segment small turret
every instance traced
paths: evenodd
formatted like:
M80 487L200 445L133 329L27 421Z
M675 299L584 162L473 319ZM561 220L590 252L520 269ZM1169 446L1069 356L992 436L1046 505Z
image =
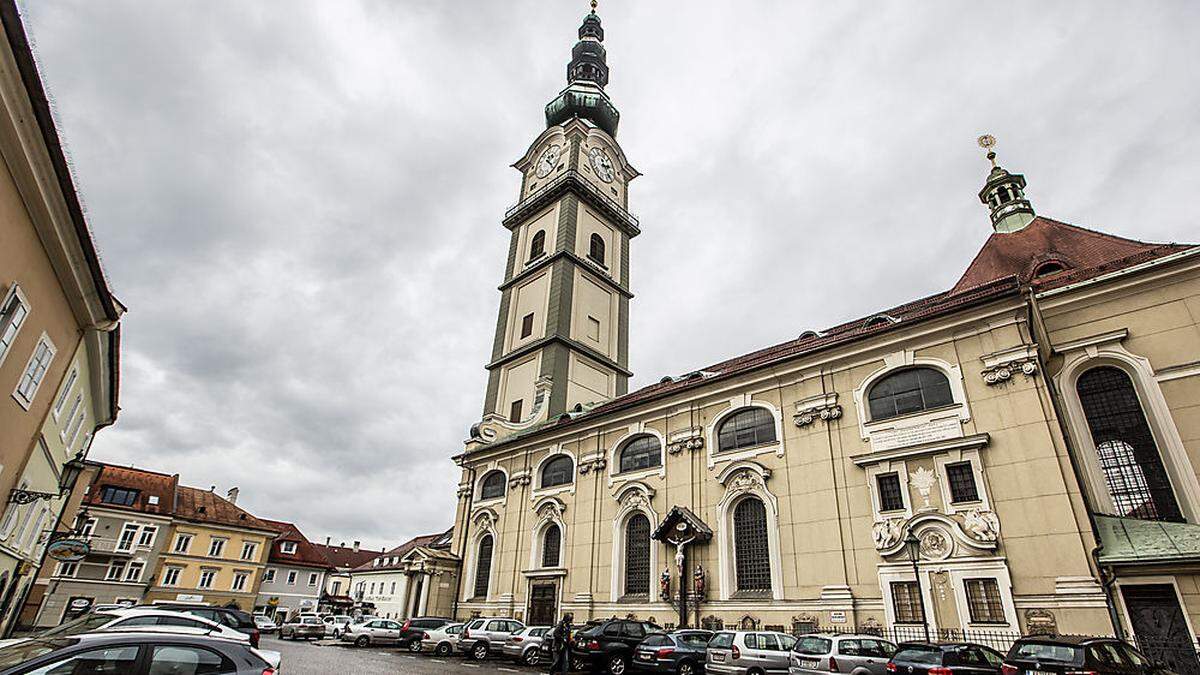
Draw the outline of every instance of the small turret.
M572 58L567 67L567 86L545 109L547 126L554 126L575 117L591 121L614 138L619 120L619 113L604 91L609 79L609 71L606 61L606 52L603 44L604 32L593 1L591 11L584 19L578 31L579 40L572 50Z
M984 185L978 195L982 203L989 207L992 226L996 232L1005 233L1018 231L1026 227L1035 217L1034 210L1024 194L1026 181L1023 175L1010 173L996 164L996 154L992 149L996 143L995 138L990 135L983 135L978 140L979 145L988 151L986 156L993 166Z

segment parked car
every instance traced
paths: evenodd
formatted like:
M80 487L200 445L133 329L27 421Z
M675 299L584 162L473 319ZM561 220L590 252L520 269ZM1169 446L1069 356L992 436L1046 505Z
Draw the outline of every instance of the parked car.
M37 638L0 648L0 675L35 672L40 673L119 673L123 675L147 675L151 673L218 672L229 675L274 675L279 667L279 653L264 652L251 647L245 642L202 636L147 631L143 632L95 632L63 637Z
M766 631L724 631L715 634L707 645L705 669L709 675L744 675L752 671L764 675L785 675L789 672L790 652L796 642L796 638L788 634Z
M186 613L220 623L250 636L250 643L252 647L258 647L260 643L260 632L252 616L248 613L238 609L206 605L174 602L159 602L151 604L138 606L149 608Z
M353 619L352 624L362 624L382 618L374 615L363 615Z
M323 622L325 627L325 634L336 639L340 637L345 628L353 623L353 618L348 615L328 615L323 618Z
M325 625L320 618L314 615L301 615L284 623L279 629L279 639L290 639L294 640L301 639L322 639L325 634Z
M791 675L823 675L827 673L850 673L854 675L886 675L888 662L898 648L894 643L872 635L820 633L799 636L790 655L789 671Z
M420 643L422 652L430 652L440 656L448 656L454 653L460 636L465 624L461 623L453 623L438 628L430 629L424 632Z
M999 675L1003 659L999 653L989 647L977 644L964 642L943 643L937 644L913 642L900 644L886 667L888 673L896 675Z
M163 632L169 632L173 629L196 629L197 632L227 639L248 642L248 637L221 624L198 617L187 616L163 610L138 608L134 609L120 609L89 613L71 621L38 633L35 637L40 638L67 637L84 633L127 629L144 630L152 627ZM0 641L0 646L4 646L30 639L31 638L20 638L10 640Z
M627 619L612 619L585 626L575 634L571 648L572 670L577 666L587 669L602 667L613 675L624 675L631 662L634 649L650 633L661 632L662 628L650 623Z
M536 666L549 654L548 649L544 648L544 642L553 627L547 626L535 626L524 628L510 635L501 647L502 655L530 666Z
M513 619L502 617L482 617L469 621L462 632L457 647L459 651L481 661L491 654L499 652L509 636L525 627L523 623Z
M439 628L453 623L453 619L436 617L416 617L405 620L402 626L399 639L399 646L413 652L421 652L421 642L426 631Z
M1018 675L1023 672L1051 673L1090 672L1099 675L1124 675L1128 673L1167 673L1172 672L1160 664L1154 664L1136 649L1128 644L1115 638L1091 637L1058 637L1041 636L1021 638L1011 646L1001 668L1002 675Z
M635 648L632 663L633 669L665 675L698 675L704 672L707 644L713 634L711 631L682 629L668 633L657 633L649 635Z
M279 627L271 618L264 615L254 615L253 619L257 628L259 629L260 633L271 633L277 631Z
M359 647L364 647L379 644L395 644L399 642L402 628L401 624L395 621L383 619L376 619L362 624L353 624L347 627L340 637L342 641L351 643Z

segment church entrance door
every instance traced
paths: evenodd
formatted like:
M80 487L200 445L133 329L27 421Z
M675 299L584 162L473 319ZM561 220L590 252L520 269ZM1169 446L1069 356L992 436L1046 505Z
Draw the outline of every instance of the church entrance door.
M541 581L532 583L530 587L529 604L527 618L529 625L552 625L556 622L557 608L557 583Z
M1185 675L1200 675L1200 667L1182 609L1179 604L1174 587L1168 584L1125 585L1121 590L1138 643L1146 657L1153 661L1160 662L1175 672Z

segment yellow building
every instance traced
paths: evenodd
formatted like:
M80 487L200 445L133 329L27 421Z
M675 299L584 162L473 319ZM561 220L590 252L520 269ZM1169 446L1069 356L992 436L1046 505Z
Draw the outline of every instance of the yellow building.
M156 600L197 602L226 606L234 605L243 610L252 611L273 540L277 534L276 529L236 505L237 489L232 489L226 497L195 488L179 485L172 514L173 522L166 545L159 556L157 570L143 599L148 603Z

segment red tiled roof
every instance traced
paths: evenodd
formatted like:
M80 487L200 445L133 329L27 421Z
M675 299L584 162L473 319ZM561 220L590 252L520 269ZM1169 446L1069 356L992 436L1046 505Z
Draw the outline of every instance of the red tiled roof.
M89 486L89 491L82 501L84 505L135 511L151 514L170 515L173 508L175 488L178 484L178 475L171 475L140 469L100 463L100 469ZM105 486L115 487L139 491L133 506L127 506L101 502L101 495Z
M418 536L394 548L383 553L374 555L371 560L353 569L352 572L367 572L393 570L399 568L400 558L418 546L428 546L442 537L444 533L440 533ZM374 565L374 559L387 559L392 561L387 564Z
M355 550L351 547L339 546L334 546L326 544L312 544L335 568L352 569L369 562L381 554L381 552L362 548Z
M272 547L269 556L269 562L283 564L289 564L312 567L329 568L333 566L325 555L301 533L295 524L286 522L267 519L261 519L280 534L272 543ZM283 553L281 545L285 542L292 542L296 544L295 552L290 554Z
M1038 216L1024 229L1009 233L993 232L965 272L950 292L957 293L1002 277L1016 275L1023 283L1031 280L1036 269L1044 263L1052 261L1060 263L1064 268L1077 270L1088 269L1133 256L1152 254L1157 257L1189 248L1189 246L1174 244L1152 244L1103 233Z
M174 515L178 517L196 522L207 523L265 531L274 533L275 529L265 522L211 491L185 486L178 486L176 503Z

